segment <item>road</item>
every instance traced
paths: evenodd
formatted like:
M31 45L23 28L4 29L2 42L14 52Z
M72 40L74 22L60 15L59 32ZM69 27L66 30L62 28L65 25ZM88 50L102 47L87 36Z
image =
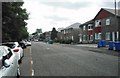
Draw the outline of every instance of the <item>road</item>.
M47 44L42 42L32 42L32 46L24 50L24 55L25 53L22 64L20 65L21 75L22 76L117 76L118 74L118 57L116 56L109 55L101 53L93 52L90 51L86 49L87 50L80 48L81 49L77 48L66 47L62 45L51 44Z

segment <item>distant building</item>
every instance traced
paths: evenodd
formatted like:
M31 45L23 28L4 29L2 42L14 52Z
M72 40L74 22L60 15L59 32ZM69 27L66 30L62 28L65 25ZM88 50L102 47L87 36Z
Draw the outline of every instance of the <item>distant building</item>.
M57 31L58 31L57 36L57 37L58 42L61 38L61 30L65 29L63 28L58 28Z
M57 31L60 32L61 32L61 30L65 28L62 27L60 28L58 28Z
M51 31L47 31L49 32L44 32L45 36L45 40L47 41L51 39Z
M94 28L94 23L93 19L89 21L84 23L79 26L80 28L79 39L79 43L93 43L94 39L94 33L93 26Z
M80 29L79 31L79 27L80 23L75 23L61 30L61 32L60 39L63 40L72 40L74 44L75 43L78 43L79 39L78 37Z

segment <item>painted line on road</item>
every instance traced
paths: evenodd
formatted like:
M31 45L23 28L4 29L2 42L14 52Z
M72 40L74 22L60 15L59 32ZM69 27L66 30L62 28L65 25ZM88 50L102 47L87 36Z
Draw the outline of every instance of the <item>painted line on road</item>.
M32 70L32 76L34 76L34 70Z
M31 63L33 66L33 61L31 59Z
M32 54L32 51L30 47L30 58L31 62L30 60L31 64L31 72L32 70L31 75L34 76L34 71L32 66L33 66Z

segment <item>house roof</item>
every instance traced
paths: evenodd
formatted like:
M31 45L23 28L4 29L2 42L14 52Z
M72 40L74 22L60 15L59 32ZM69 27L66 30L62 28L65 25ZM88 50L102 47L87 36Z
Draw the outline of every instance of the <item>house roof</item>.
M113 9L101 8L103 9L115 15L115 9ZM120 9L117 9L116 11L116 15L119 16L120 16L119 12L120 10Z
M92 20L94 19L90 20L78 26L80 27L84 25L89 24L95 22Z
M79 28L80 23L75 23L65 28L66 29L72 28L76 29Z
M103 10L104 10L114 15L115 15L115 9L102 8L100 10L94 18L95 19L99 13ZM116 11L116 15L120 17L120 9L117 9Z

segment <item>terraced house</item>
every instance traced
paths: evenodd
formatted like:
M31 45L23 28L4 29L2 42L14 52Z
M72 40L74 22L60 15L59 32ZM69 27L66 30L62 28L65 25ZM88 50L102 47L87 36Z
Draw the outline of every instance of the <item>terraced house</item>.
M79 27L80 27L79 42L84 43L97 43L98 40L106 40L107 44L108 42L109 41L120 41L120 15L118 14L120 10L117 10L116 13L116 17L115 15L115 11L116 10L112 9L101 8L100 10L94 18L94 19L91 20L85 23L80 25Z
M94 33L93 26L94 28L94 23L93 19L89 21L84 23L79 26L80 28L79 41L79 43L93 43L94 41Z
M118 13L119 10L116 11L116 17L115 14L115 10L113 9L109 9L101 8L101 9L95 17L94 19L95 25L93 29L94 29L95 41L96 42L99 40L106 40L107 42L110 41L118 41L119 40L120 42L120 15Z
M80 32L79 27L80 23L75 23L61 30L61 32L60 39L65 41L68 40L72 40L74 44L75 43L78 43L79 41L78 34L79 36L79 30Z

